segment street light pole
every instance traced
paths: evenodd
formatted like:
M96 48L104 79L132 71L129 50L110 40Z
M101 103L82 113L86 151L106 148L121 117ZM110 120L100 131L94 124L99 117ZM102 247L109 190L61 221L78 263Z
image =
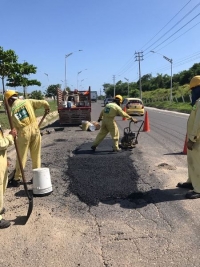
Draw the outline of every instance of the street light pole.
M66 59L71 55L76 52L82 51L84 50L77 50L79 51L75 51L65 55L65 88L64 88L65 90L67 86L66 79Z
M64 88L66 91L66 61L67 57L68 57L74 53L72 52L66 55L65 56L65 88Z
M129 96L129 79L128 79L124 77L124 78L128 83L128 98Z
M49 78L47 73L43 73L47 76L48 83L47 86L47 90L49 86Z
M82 70L77 73L77 91L78 89L78 75L85 70L88 70L86 69Z
M64 80L61 80L62 84L61 87L62 89L63 81Z
M153 53L159 54L166 60L169 62L170 62L171 66L171 72L170 87L170 102L172 102L172 88L173 90L172 85L172 68L173 60L159 53L154 51L149 51Z

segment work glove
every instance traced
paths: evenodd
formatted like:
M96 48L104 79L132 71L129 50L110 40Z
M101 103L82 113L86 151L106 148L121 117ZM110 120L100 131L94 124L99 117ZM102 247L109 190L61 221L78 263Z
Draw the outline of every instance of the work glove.
M194 145L194 142L193 142L189 139L187 143L187 146L188 150L192 150Z
M10 134L13 136L14 139L17 135L17 131L14 127L9 133Z
M49 109L45 109L45 114L49 114L50 113L50 109L48 108Z
M131 120L132 122L137 123L137 119L136 119L132 117Z

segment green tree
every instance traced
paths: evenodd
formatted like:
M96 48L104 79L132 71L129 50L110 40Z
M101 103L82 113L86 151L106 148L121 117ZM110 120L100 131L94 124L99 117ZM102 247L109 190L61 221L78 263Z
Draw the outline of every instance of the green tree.
M59 84L55 84L57 85L52 85L48 86L47 91L46 89L45 96L48 97L53 97L54 98L54 102L57 95L57 89L61 87L60 86Z
M40 100L44 99L44 97L41 91L40 90L38 91L36 90L32 92L29 96L29 98L33 99L37 99Z
M0 47L0 77L2 81L3 91L4 94L5 90L5 85L4 83L6 78L15 73L18 57L13 50L8 50L4 51L3 47Z
M37 67L33 65L28 63L29 62L25 62L21 64L19 63L15 64L15 72L8 75L7 84L8 86L13 87L23 86L24 98L27 98L27 92L26 90L28 86L32 86L34 85L41 86L41 83L38 81L34 79L30 80L27 76L31 74L36 74L37 68Z

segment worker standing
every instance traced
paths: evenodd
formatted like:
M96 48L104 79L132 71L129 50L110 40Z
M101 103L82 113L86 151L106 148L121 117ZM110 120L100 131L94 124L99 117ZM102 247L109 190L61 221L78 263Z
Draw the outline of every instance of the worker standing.
M48 102L44 100L40 100L28 99L22 100L18 99L16 91L11 90L7 90L4 95L7 100L9 105L11 108L11 118L14 126L17 130L18 134L16 142L19 148L19 155L22 162L22 167L25 168L28 152L30 149L30 154L32 161L32 169L39 168L41 167L41 136L34 110L44 107L45 108L45 112L47 115L50 111L50 108ZM18 160L17 158L16 165L16 169L14 177L9 184L10 186L19 187L22 179L22 175Z
M7 136L5 138L4 136L1 127L0 128L0 163L1 161L0 168L0 229L6 228L10 226L10 222L9 221L2 218L2 214L6 213L5 212L4 203L4 196L8 181L8 177L7 158L7 148L13 144L14 142L14 138L16 137L17 133L16 129L11 130Z
M102 121L102 125L100 131L97 136L91 148L94 152L95 151L97 146L98 146L109 132L113 140L113 151L117 152L120 151L119 144L119 132L118 127L115 121L115 116L121 116L124 118L130 119L137 124L137 120L128 115L128 114L121 109L120 104L122 103L122 99L123 99L121 95L116 95L115 98L112 103L107 104L103 110L101 111L98 122Z
M177 184L177 187L184 188L193 189L193 191L189 191L186 195L185 197L191 199L193 199L200 198L200 76L195 76L191 79L190 83L190 87L192 96L192 110L188 119L187 126L187 152L188 174L188 178L186 182Z

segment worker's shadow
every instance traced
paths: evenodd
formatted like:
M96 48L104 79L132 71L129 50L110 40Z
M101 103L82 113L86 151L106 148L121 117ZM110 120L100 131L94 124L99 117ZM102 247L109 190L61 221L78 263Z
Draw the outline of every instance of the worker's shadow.
M27 221L27 216L17 216L16 219L10 221L14 223L14 225L25 225Z
M185 194L189 191L185 189L176 188L172 188L174 189L152 189L148 191L144 192L139 191L131 193L131 194L126 197L122 198L110 198L108 197L107 199L100 201L103 203L109 205L113 205L118 203L122 208L129 209L136 209L141 208L150 204L155 204L163 202L167 202L184 200L185 198Z
M26 193L24 189L22 189L17 192L15 194L16 197L27 197ZM32 193L33 195L32 190L28 190L29 194L32 195Z

